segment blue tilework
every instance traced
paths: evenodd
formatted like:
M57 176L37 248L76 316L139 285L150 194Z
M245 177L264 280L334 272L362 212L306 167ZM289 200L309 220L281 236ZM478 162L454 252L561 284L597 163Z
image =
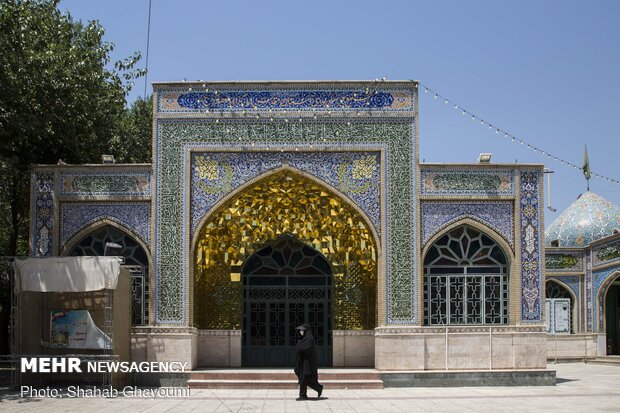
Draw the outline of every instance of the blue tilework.
M599 317L598 321L599 331L602 331L604 326L604 320L605 314L604 309L605 301L605 297L601 288L605 282L620 275L620 264L601 270L592 272L593 286L593 290L594 296L598 298L599 308L599 312L598 310Z
M620 228L620 207L592 192L586 192L557 217L548 227L545 233L546 243L549 247L552 240L559 240L559 247L582 247L612 234L614 228Z
M607 264L620 263L620 240L616 240L593 248L593 263L595 267L602 264Z
M591 255L591 251L587 249L586 254L586 274L585 278L586 288L586 324L587 332L591 332L594 331L593 328L594 296L593 289L593 277Z
M542 304L543 292L542 269L543 261L541 239L542 234L541 225L541 214L542 204L540 199L542 176L541 171L533 171L521 170L520 175L520 203L521 211L520 215L521 249L521 321L525 323L542 323Z
M320 90L245 90L193 91L189 88L181 89L160 91L158 106L159 112L243 111L309 111L314 110L329 111L364 111L373 110L412 111L414 104L413 94L407 90Z
M284 152L279 153L233 152L194 152L192 156L191 234L196 231L198 223L213 206L226 195L245 183L266 172L280 167L284 161L297 170L309 173L337 189L353 201L369 218L377 231L380 232L380 154L376 152L316 152L312 153ZM368 168L367 175L360 176L355 166L356 162L363 161ZM208 163L208 169L197 166L197 162L203 164Z
M32 255L36 257L54 256L55 250L53 232L55 223L54 186L54 174L47 172L36 172L32 174L32 192L31 197L32 201L31 210L35 213L31 219Z
M512 248L514 244L514 236L513 203L508 201L490 202L462 202L426 201L421 203L422 227L422 245L426 244L437 232L457 221L466 218L470 218L480 222L488 226L500 234Z
M547 264L545 268L547 273L556 273L560 274L567 273L582 273L584 269L583 268L583 253L574 251L555 251L551 252L548 250L546 250L545 255L545 259L547 260ZM550 265L550 261L554 258L558 259L562 259L562 257L566 257L570 259L572 256L575 261L574 265L566 266L562 268L554 268Z
M60 173L59 194L66 197L77 196L151 196L151 174L142 172L119 172L101 173L80 172L76 173Z
M556 280L560 281L568 287L572 291L576 298L577 303L580 303L579 282L580 277L576 275L569 276L558 276L548 277L547 280Z
M464 195L473 196L511 196L515 194L514 174L514 170L510 169L484 170L485 171L466 169L429 168L424 168L421 173L421 194L431 196L460 196Z
M61 245L64 246L77 233L85 227L106 218L119 223L131 229L148 245L150 240L150 204L147 202L93 204L95 203L72 203L61 204L60 218L61 222Z

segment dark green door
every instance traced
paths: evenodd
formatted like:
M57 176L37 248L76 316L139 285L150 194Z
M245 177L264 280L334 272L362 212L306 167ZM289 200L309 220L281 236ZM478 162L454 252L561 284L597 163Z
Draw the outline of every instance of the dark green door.
M290 235L283 235L248 258L242 270L244 287L244 312L242 346L243 365L259 367L292 367L295 360L296 326L306 323L312 326L318 352L319 366L332 366L332 343L331 330L332 308L332 273L330 264L324 256L316 250L300 242Z

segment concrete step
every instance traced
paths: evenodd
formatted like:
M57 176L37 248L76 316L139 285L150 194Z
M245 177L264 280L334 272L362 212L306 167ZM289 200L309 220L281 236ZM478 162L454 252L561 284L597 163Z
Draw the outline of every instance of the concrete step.
M298 387L297 376L289 369L277 369L273 370L261 369L205 369L190 372L190 378L186 384L191 388L220 388L293 389ZM319 371L319 381L328 388L351 389L383 389L383 383L380 373L373 369L325 369Z
M188 387L192 389L202 389L206 388L219 389L295 389L299 386L297 380L202 380L190 379L187 383ZM384 389L383 380L326 380L320 379L320 383L327 389Z
M610 356L601 356L589 358L586 359L587 363L595 364L599 364L616 365L620 366L620 356L614 355Z

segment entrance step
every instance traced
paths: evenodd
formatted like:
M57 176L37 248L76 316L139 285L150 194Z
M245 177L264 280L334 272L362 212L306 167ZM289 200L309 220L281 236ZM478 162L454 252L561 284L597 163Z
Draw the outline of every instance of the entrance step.
M190 388L249 389L294 389L298 387L297 378L291 370L243 369L208 369L190 371L190 378L187 383ZM383 384L380 373L373 369L319 369L319 381L327 389L383 389Z
M588 357L586 361L587 363L598 364L602 364L615 365L620 366L620 356L618 355L612 355L608 356L601 356L589 358Z

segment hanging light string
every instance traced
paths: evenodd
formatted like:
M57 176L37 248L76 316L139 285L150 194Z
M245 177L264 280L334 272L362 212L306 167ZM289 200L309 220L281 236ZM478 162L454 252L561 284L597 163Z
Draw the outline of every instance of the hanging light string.
M481 126L487 127L490 130L494 130L497 135L502 134L504 138L509 139L513 142L521 144L534 151L565 166L578 170L583 168L571 162L567 161L540 148L522 139L517 137L494 124L486 120L457 104L426 86L420 83L419 82L419 87L424 89L424 93L432 95L435 100L442 101L445 105L453 107L454 110L460 111L463 116L470 117L472 121L479 122ZM607 177L597 173L592 172L592 176L617 184L620 184L620 180Z
M498 134L502 134L506 138L513 142L518 143L548 158L560 163L565 166L577 170L583 169L576 164L565 160L542 149L510 133L459 105L430 88L419 82L414 82L415 87L423 88L425 94L431 94L435 100L442 101L446 106L450 106L465 116ZM251 116L257 119L263 119L271 121L278 120L288 123L290 119L286 116L294 115L296 111L283 111L284 118L278 118L271 111L264 114L253 113L249 110L244 110L239 113L232 113L228 115L232 118L243 118ZM386 77L371 80L366 84L361 86L360 92L367 95L378 93L381 83L386 82ZM221 85L198 80L199 86L196 88L189 87L189 91L204 92L212 92L218 95L220 91ZM594 172L592 172L592 176L620 185L620 180L610 178ZM326 113L316 113L311 117L317 120L317 117L331 117L331 110ZM216 109L211 112L219 113L222 118L225 109ZM297 122L301 123L305 120L300 116ZM351 126L351 122L349 120L346 125ZM361 115L362 109L356 114ZM228 106L232 108L232 101ZM203 111L208 114L209 109Z

